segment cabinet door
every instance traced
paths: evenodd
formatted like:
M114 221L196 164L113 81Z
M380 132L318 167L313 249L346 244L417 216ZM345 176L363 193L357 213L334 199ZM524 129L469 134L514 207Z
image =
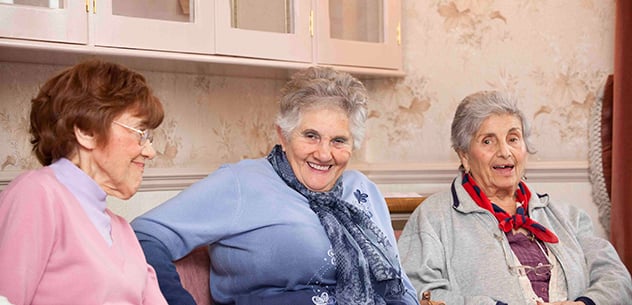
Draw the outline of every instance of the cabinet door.
M312 62L312 38L310 34L310 18L311 0L216 0L215 22L216 36L216 54L246 57L305 62Z
M213 33L213 3L209 0L96 0L96 10L92 15L94 27L93 33L95 45L139 49L211 54L214 52Z
M400 70L402 69L402 60L400 34L401 0L320 0L315 2L317 19L316 43L317 47L316 61L321 64L345 65Z
M83 44L87 44L87 4L83 1L43 0L0 0L0 37L26 39Z

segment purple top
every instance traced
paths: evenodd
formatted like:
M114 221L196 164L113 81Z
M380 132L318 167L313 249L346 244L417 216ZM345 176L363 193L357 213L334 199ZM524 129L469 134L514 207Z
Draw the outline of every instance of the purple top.
M109 215L105 212L106 208L106 193L97 183L82 170L66 158L61 158L50 165L57 178L76 198L80 203L83 209L97 230L104 238L109 245L112 246L111 229L111 220Z
M520 233L512 233L511 231L506 233L510 246L512 250L522 265L534 267L538 266L539 264L543 265L550 264L545 252L546 247L537 244L542 242L538 240L530 233L527 235ZM551 271L545 269L536 271L532 270L527 272L527 275L531 283L532 288L537 296L541 298L544 302L549 302L549 283L551 276Z

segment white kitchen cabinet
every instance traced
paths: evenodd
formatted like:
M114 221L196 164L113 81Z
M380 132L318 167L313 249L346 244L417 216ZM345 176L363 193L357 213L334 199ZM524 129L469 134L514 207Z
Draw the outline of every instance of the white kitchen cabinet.
M217 0L216 5L216 44L218 54L307 62L317 64L352 66L398 70L402 69L400 32L401 0L251 0Z
M35 0L0 0L0 19L3 23L0 27L0 37L87 45L120 48L212 54L214 50L213 28L214 8L213 2L208 0Z
M315 0L317 21L316 61L321 64L341 65L402 70L401 35L400 31L401 15L401 0Z
M88 8L86 2L82 1L44 0L0 0L0 37L18 38L28 40L62 42L76 44L86 44L88 40L87 12Z
M48 57L52 61L68 55L116 57L140 62L152 69L157 66L176 67L188 66L192 63L212 64L212 71L230 70L237 66L295 70L316 64L329 65L357 74L388 76L403 76L399 29L402 0L132 0L0 0L0 17L3 25L0 29L0 60L14 60L40 62Z
M96 11L92 14L94 29L91 33L95 46L100 46L152 50L213 54L214 50L213 27L213 19L214 13L213 1L206 0L96 0Z
M216 53L221 55L240 56L256 58L300 62L308 63L312 61L313 40L310 34L310 24L311 0L217 0L215 21Z

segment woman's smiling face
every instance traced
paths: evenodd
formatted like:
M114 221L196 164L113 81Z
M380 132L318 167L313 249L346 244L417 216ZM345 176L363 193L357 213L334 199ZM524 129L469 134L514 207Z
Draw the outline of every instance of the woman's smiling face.
M491 197L499 192L513 194L523 176L527 155L526 145L523 137L522 124L518 117L508 114L492 115L485 120L472 138L468 152L463 152L459 154L462 164L471 174L487 196Z
M288 140L284 138L279 130L278 134L284 151L295 175L302 184L312 191L323 192L331 190L347 166L352 154L353 141L350 130L349 119L340 107L328 107L307 109L301 116L299 125L291 134Z
M92 162L90 166L82 169L96 181L107 194L123 199L127 199L134 195L139 188L142 181L146 161L152 159L157 154L150 142L140 145L140 135L126 127L121 126L112 122L110 135L106 144L98 147L91 150ZM144 129L141 123L141 118L134 116L130 112L126 112L118 117L114 120L137 129Z

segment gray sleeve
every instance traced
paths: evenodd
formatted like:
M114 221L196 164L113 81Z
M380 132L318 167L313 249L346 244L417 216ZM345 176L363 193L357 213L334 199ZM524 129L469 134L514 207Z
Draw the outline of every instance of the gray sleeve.
M593 233L592 222L591 218L584 211L576 210L574 216L577 232L577 237L580 244L583 249L589 274L589 286L582 295L591 299L597 304L625 304L632 300L632 281L629 273L626 267L622 262L615 249L609 241L597 236Z

